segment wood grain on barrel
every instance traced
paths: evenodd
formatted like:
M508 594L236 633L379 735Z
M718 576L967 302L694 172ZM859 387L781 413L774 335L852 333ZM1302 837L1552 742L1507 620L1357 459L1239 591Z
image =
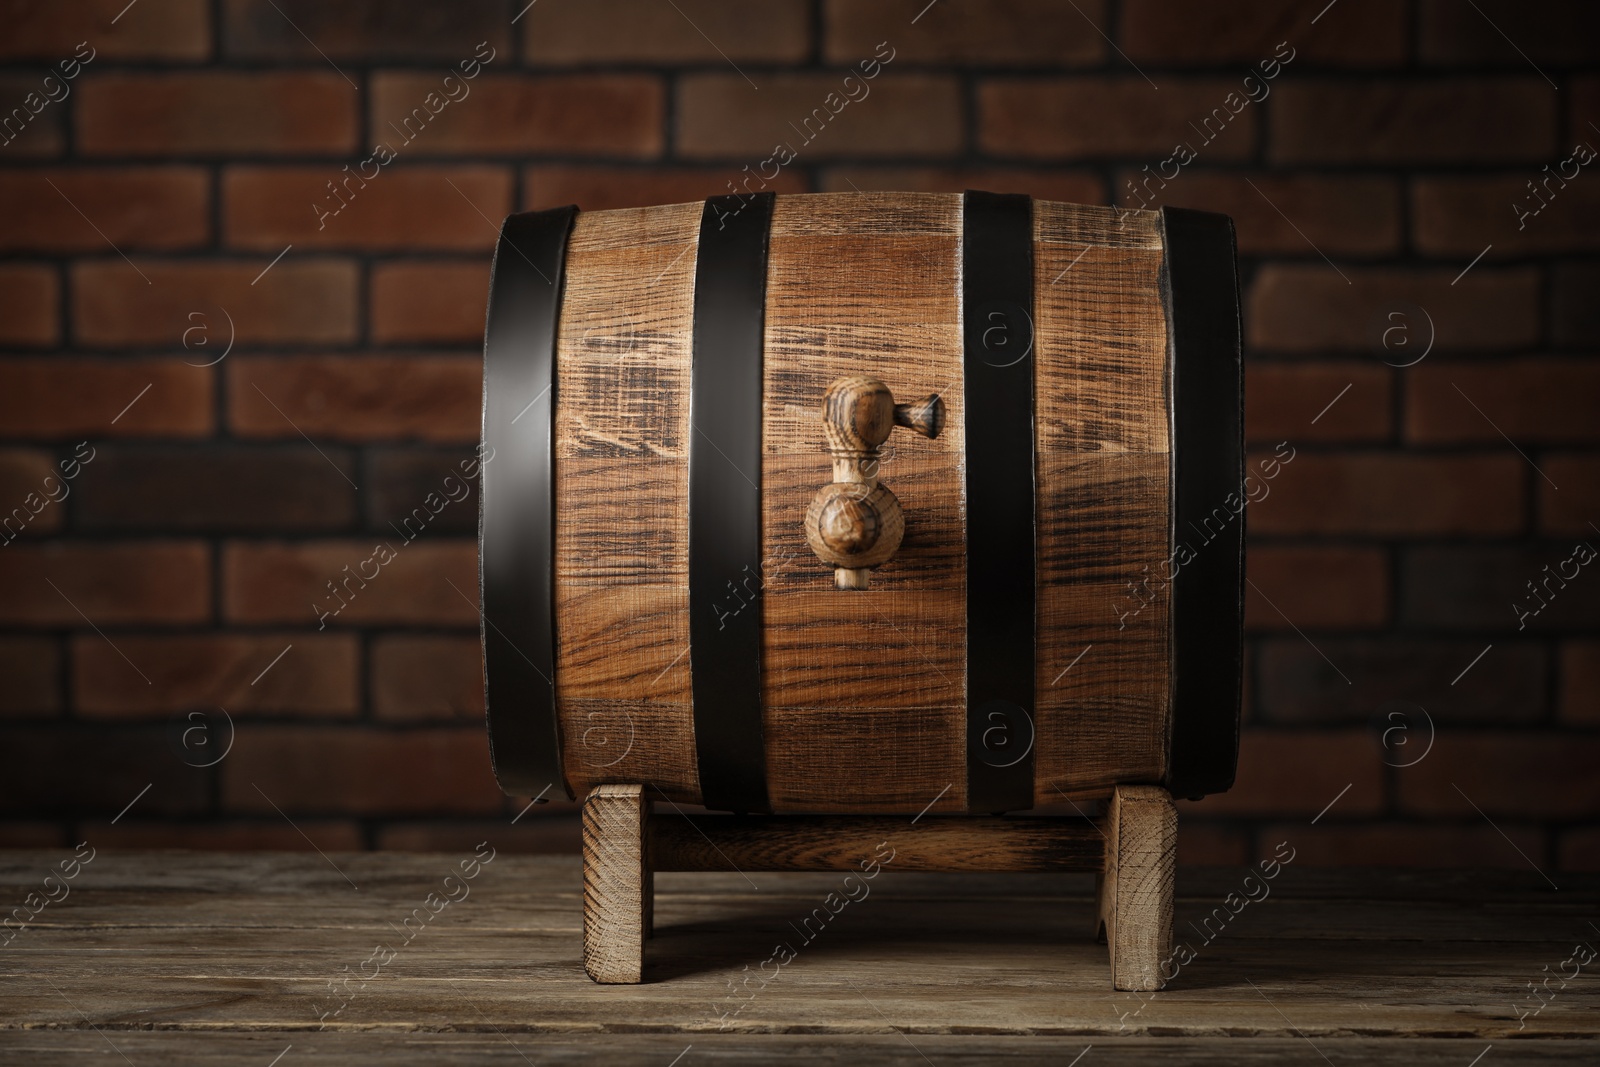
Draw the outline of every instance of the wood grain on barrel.
M1158 287L1162 254L1158 215L1036 201L1035 236L1038 645L1036 676L1035 796L1040 804L1068 796L1105 796L1116 782L1159 782L1165 774L1169 708L1169 600L1162 580L1169 551L1169 432L1165 317Z
M777 199L770 238L766 322L763 496L763 540L771 566L765 581L764 715L769 793L776 809L915 812L939 798L934 810L965 810L965 652L962 389L962 332L959 303L961 197L935 194L831 194ZM821 413L822 399L834 380L860 375L881 379L899 398L941 393L949 410L944 433L932 442L906 433L892 436L878 475L902 502L907 534L894 560L874 572L869 590L836 591L830 567L812 555L802 527L807 505L819 487L834 480Z
M558 351L556 457L557 684L566 777L579 797L598 782L650 782L675 799L696 802L699 792L688 662L687 511L690 370L692 354L693 286L701 204L580 214L569 242Z
M763 709L769 793L777 810L887 812L966 810L964 434L961 307L961 197L936 194L830 194L777 199L770 240L764 355L765 391L762 470L729 473L759 482L763 493L763 559L726 561L727 610L742 610L753 588L764 594ZM1035 202L1035 314L1038 569L1035 776L1037 801L1107 796L1116 782L1159 782L1165 773L1169 706L1169 425L1165 320L1158 288L1162 249L1156 214ZM567 779L580 796L597 782L649 782L677 801L699 801L688 651L687 494L694 275L701 204L580 215L569 246L558 359L557 486L558 693ZM836 591L831 568L813 555L803 527L808 502L833 476L821 412L822 397L837 378L879 377L901 400L940 394L947 413L936 441L900 431L887 440L878 475L903 505L905 540L864 591Z

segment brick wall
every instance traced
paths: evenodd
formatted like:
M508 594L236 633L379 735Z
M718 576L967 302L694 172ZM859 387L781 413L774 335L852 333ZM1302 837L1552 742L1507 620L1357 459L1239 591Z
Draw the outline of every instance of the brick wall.
M576 201L588 209L688 200L723 191L886 40L895 58L774 184L778 191L987 188L1090 203L1175 204L1228 212L1238 221L1249 357L1247 431L1255 449L1289 441L1296 455L1250 512L1248 704L1238 787L1185 809L1184 859L1233 862L1292 832L1306 861L1600 868L1600 576L1582 567L1521 630L1512 604L1600 531L1600 312L1600 175L1569 160L1577 142L1600 145L1599 8L1572 0L1355 0L1200 4L1170 0L766 0L538 1L86 0L0 3L0 502L29 520L0 550L0 702L8 763L0 789L4 843L357 848L460 847L523 809L499 796L488 769L475 635L473 501L455 502L321 633L307 605L473 453L488 252L505 212ZM523 848L574 848L571 808L551 804L517 822ZM378 140L397 147L397 159L366 165Z

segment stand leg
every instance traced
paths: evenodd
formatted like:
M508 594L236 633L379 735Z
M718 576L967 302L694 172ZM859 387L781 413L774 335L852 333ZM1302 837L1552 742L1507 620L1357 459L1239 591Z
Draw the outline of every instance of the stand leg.
M640 983L642 974L643 946L649 927L651 878L645 844L645 829L648 810L642 787L633 785L601 785L592 790L583 804L584 964L590 979L600 983Z
M1171 956L1176 834L1176 810L1166 790L1150 786L1117 786L1111 799L1106 822L1106 863L1099 887L1100 925L1108 945L1114 989L1129 991L1155 991L1165 983L1160 966Z

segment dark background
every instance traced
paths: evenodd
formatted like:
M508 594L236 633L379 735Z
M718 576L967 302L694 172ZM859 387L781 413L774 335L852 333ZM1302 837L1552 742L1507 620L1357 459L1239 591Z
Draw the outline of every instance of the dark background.
M487 257L504 213L573 202L592 209L701 199L743 176L883 40L896 58L772 186L779 191L992 189L1085 203L1136 203L1124 183L1189 141L1199 152L1158 201L1231 213L1238 223L1248 356L1247 431L1254 449L1289 440L1296 456L1249 512L1247 722L1236 789L1182 810L1185 862L1243 862L1293 829L1302 862L1600 868L1600 573L1586 567L1519 631L1513 604L1584 539L1600 546L1600 306L1600 175L1586 165L1519 229L1515 205L1580 142L1600 146L1600 5L1573 2L1045 0L937 3L854 0L553 0L438 3L286 0L0 3L0 102L21 134L0 147L0 511L10 515L83 440L95 458L0 553L0 844L255 848L465 848L524 807L499 795L487 762L476 633L474 503L456 503L323 633L309 603L444 479L476 442ZM495 53L464 100L449 105L321 230L312 207L378 140L484 40ZM1295 57L1208 145L1191 130L1282 43ZM571 805L535 808L514 827L524 849L576 848ZM24 101L85 40L96 52L61 99L31 114Z

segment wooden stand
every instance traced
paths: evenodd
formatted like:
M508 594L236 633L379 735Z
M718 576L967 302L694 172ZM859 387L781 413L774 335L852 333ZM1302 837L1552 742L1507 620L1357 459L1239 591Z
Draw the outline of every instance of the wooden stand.
M604 984L641 982L645 941L651 934L654 871L852 871L884 841L894 849L893 871L994 872L1094 871L1100 874L1098 930L1109 949L1113 988L1128 991L1154 991L1164 984L1163 966L1171 952L1177 814L1167 791L1153 786L1116 786L1104 818L926 816L915 821L897 816L776 816L696 815L693 822L679 815L654 815L640 785L601 785L590 793L583 804L584 955L588 976Z

